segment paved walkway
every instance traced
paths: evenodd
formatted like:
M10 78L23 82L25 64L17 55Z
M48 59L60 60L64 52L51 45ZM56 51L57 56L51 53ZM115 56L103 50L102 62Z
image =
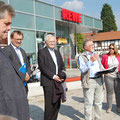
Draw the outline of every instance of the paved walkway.
M83 120L84 118L84 107L83 100L84 102L82 91L82 89L78 89L74 90L69 90L67 93L67 102L63 103L62 103L60 111L58 116L58 120ZM35 96L32 96L28 97L30 106L30 115L32 119L33 120L43 120L43 115L44 103L44 99L43 95L39 95ZM106 100L104 100L103 104L102 117L103 115L102 120L120 120L120 114L119 114L116 112L115 99L113 101L113 107L112 112L108 114L107 112L106 114L106 107L107 109Z

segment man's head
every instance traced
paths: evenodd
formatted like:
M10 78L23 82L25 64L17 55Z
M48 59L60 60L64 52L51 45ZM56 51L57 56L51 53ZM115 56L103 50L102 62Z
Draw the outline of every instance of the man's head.
M53 49L54 49L55 45L55 37L53 35L49 34L45 37L45 42L48 48Z
M6 39L8 35L8 31L12 30L11 29L12 19L12 17L15 17L15 12L13 8L11 8L13 7L1 1L0 2L0 40Z
M22 43L22 41L24 37L23 33L20 31L14 31L10 34L12 35L10 36L12 44L16 47L20 47Z
M94 52L94 44L92 39L85 39L83 43L83 48L87 51L91 53Z

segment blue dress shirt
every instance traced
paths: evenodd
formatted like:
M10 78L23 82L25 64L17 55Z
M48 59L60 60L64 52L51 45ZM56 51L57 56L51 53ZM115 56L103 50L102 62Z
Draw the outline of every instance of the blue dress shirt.
M84 73L88 71L89 69L90 71L90 77L95 77L96 74L99 70L100 72L99 64L97 60L93 62L90 60L91 53L90 53L86 51L85 53L86 53L88 60L88 61L86 64L85 62L81 55L78 57L78 60L79 68L82 74L83 73ZM94 52L93 55L95 54Z

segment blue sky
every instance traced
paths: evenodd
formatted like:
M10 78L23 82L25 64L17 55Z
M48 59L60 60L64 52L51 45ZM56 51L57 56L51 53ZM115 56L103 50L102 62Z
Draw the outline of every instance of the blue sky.
M107 3L108 4L112 7L113 14L115 15L116 25L117 23L118 30L120 30L120 0L41 0L58 6L60 6L67 9L74 11L79 12L83 14L97 18L101 19L100 18L101 12L103 5L103 4Z

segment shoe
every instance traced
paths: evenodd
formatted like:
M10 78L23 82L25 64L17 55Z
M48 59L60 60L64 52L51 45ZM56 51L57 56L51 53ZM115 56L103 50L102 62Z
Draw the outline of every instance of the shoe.
M117 112L120 113L120 106L118 109L117 107Z
M105 111L108 113L111 113L111 108L109 108Z

